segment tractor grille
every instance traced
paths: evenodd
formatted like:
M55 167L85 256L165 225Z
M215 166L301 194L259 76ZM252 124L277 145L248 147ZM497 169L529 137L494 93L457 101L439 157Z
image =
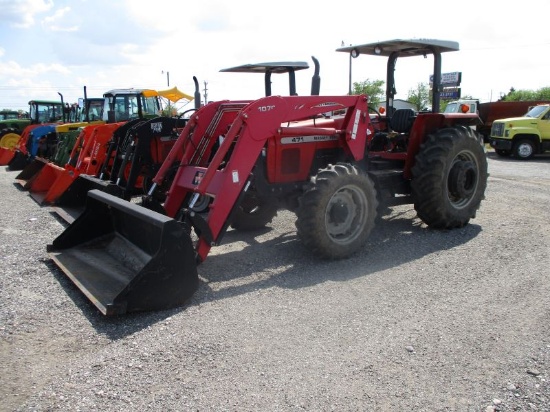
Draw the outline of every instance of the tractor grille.
M497 122L493 123L491 130L491 136L503 137L504 127L504 123L495 123Z

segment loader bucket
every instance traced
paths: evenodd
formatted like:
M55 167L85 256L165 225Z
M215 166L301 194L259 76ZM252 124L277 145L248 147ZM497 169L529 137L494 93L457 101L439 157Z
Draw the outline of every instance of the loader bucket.
M15 178L16 182L20 184L24 189L28 189L30 187L31 183L34 179L40 172L46 164L48 162L44 159L40 158L35 158L22 169Z
M23 170L25 167L29 162L28 156L20 151L15 151L14 154L8 164L8 170L13 170L11 171L19 170Z
M53 173L56 175L55 179L45 193L41 204L54 204L57 200L70 186L74 182L79 174L72 169L61 169L60 173ZM57 166L49 164L43 170L36 180L41 179L43 174L47 175L49 177L51 176L50 171L46 171L46 168L52 168L57 170ZM32 187L30 190L32 191Z
M166 216L97 190L93 190L88 193L85 211L59 236L46 249L56 264L103 314L109 316L141 311L161 310L183 305L194 293L198 287L198 276L194 250L191 238L181 223Z
M37 203L41 205L47 202L46 197L51 187L57 180L60 175L64 173L65 169L50 162L41 168L39 172L35 174L31 181L27 185L30 195Z
M7 166L13 158L15 154L15 150L4 147L0 147L0 166Z
M56 199L53 210L68 223L72 223L84 210L86 205L88 191L96 189L108 193L117 197L122 197L122 188L114 184L107 180L102 180L96 177L84 174L80 174L62 194Z

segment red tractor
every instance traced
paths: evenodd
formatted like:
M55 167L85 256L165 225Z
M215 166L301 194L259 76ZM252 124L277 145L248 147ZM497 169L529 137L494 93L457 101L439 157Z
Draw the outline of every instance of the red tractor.
M210 103L193 114L157 173L143 205L155 204L155 197L165 201L149 209L97 190L88 191L86 209L48 248L51 257L104 315L112 315L135 311L162 309L182 305L198 287L197 266L206 259L211 247L220 244L227 229L245 230L264 227L282 207L295 212L298 237L311 252L328 259L345 258L361 250L374 226L380 203L412 203L421 219L430 227L444 229L463 227L474 217L483 198L487 182L487 158L469 125L470 117L447 116L438 112L442 52L458 50L458 43L432 40L401 40L356 46L354 52L377 55L379 47L388 57L388 84L393 86L393 68L397 57L434 55L434 113L392 110L392 95L388 95L388 117L376 123L389 125L386 130L375 130L369 112L367 96L269 96L253 101L225 101ZM201 214L195 210L196 202L205 197L209 198L208 207ZM155 192L166 187L166 192L159 196Z

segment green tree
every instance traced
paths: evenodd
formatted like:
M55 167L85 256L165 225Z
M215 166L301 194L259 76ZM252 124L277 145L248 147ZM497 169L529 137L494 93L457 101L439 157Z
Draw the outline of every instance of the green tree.
M369 106L374 108L378 108L381 102L385 100L385 92L384 87L385 81L381 80L371 80L367 79L361 82L354 82L353 85L352 94L356 95L361 94L366 94L369 98Z
M550 100L550 87L544 87L537 90L516 90L512 87L508 93L501 97L500 101L515 101L538 100Z
M416 110L420 111L424 109L430 105L431 101L430 89L427 83L418 83L416 89L409 89L407 101L412 104L413 104Z

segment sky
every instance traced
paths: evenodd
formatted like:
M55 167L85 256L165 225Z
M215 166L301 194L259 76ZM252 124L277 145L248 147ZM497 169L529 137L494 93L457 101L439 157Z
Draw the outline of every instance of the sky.
M442 72L462 72L461 94L485 101L494 101L511 89L534 90L550 86L550 32L547 28L550 5L549 0L532 0L528 3L488 2L446 2L435 0L376 2L361 0L341 0L334 2L315 0L279 0L275 2L252 0L203 0L199 1L159 0L144 2L131 0L0 0L0 109L26 110L30 99L58 99L61 92L65 102L75 102L83 95L85 86L89 97L100 97L108 90L122 88L145 88L161 90L173 87L193 96L195 88L192 76L197 77L203 101L226 100L256 99L264 96L264 77L260 74L222 73L221 69L247 64L278 61L306 61L311 68L296 73L298 95L310 95L314 64L311 55L320 62L321 95L344 95L349 89L350 58L348 54L335 51L342 45L363 44L396 39L438 39L458 42L461 50L442 54ZM427 84L432 73L433 58L399 58L396 69L396 98L406 100L408 92L422 83ZM360 56L352 62L352 82L386 80L386 58L371 56ZM273 75L272 95L288 95L288 76ZM181 101L180 108L192 108Z

